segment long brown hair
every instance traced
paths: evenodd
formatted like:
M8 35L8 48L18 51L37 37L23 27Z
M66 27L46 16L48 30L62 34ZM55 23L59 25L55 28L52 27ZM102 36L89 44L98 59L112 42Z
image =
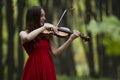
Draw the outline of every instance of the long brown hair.
M39 6L33 6L29 8L27 12L26 19L26 30L28 30L28 33L40 27L41 25L40 24L41 10L42 8Z
M42 8L39 6L33 6L29 8L26 15L26 29L28 33L29 33L34 30L42 26L40 24L41 10ZM40 38L39 34L36 38L28 43L29 47L28 45L29 48L34 48L35 46L34 42L35 43L39 38L40 40Z
M44 9L42 7L38 6L33 6L29 8L27 12L26 19L26 29L28 33L29 33L34 30L42 26L43 25L40 25L41 9ZM28 46L31 50L31 48L35 48L35 43L40 39L43 37L49 39L49 41L52 37L52 35L47 34L49 35L45 34L39 34L37 37L28 43Z

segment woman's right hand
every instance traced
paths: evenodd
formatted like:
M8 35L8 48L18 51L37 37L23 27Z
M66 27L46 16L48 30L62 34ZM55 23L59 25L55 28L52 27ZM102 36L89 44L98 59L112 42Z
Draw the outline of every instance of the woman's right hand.
M53 24L47 23L45 23L43 27L47 30L49 31L48 34L53 33L57 33L58 32L57 27L56 28Z
M43 27L46 29L49 29L47 30L55 28L55 26L49 23L45 23Z

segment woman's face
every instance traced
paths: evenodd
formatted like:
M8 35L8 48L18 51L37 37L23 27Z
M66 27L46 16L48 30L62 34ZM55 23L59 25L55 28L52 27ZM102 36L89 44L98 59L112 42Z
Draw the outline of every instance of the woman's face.
M45 22L46 18L45 17L45 12L42 8L41 10L41 14L40 21L40 25L43 26Z

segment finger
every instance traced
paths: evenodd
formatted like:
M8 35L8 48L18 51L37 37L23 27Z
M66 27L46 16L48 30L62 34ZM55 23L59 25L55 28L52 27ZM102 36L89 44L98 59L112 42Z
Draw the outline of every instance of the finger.
M49 34L54 34L54 31L49 31Z
M79 33L78 32L74 32L74 35L79 36Z
M56 33L60 32L56 29L58 28L53 28L55 33Z
M78 34L74 34L78 37L80 35Z

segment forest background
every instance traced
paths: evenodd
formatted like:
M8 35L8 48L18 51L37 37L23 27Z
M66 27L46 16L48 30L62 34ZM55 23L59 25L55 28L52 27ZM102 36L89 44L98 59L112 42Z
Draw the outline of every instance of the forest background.
M75 29L80 31L80 32L86 36L87 35L92 39L88 42L86 42L80 38L76 39L70 46L67 50L63 52L60 56L56 57L53 56L53 58L55 65L57 76L57 80L120 80L120 26L120 4L119 6L120 1L118 0L0 0L0 80L21 80L21 76L24 65L28 57L28 56L22 47L19 37L19 32L25 28L25 18L27 9L31 6L42 6L44 9L46 13L47 22L56 25L64 11L65 10L70 8L73 7L73 10L67 12L64 16L61 22L58 27L60 26L64 26L70 28L71 30ZM61 45L66 39L67 38L56 38L57 45Z

